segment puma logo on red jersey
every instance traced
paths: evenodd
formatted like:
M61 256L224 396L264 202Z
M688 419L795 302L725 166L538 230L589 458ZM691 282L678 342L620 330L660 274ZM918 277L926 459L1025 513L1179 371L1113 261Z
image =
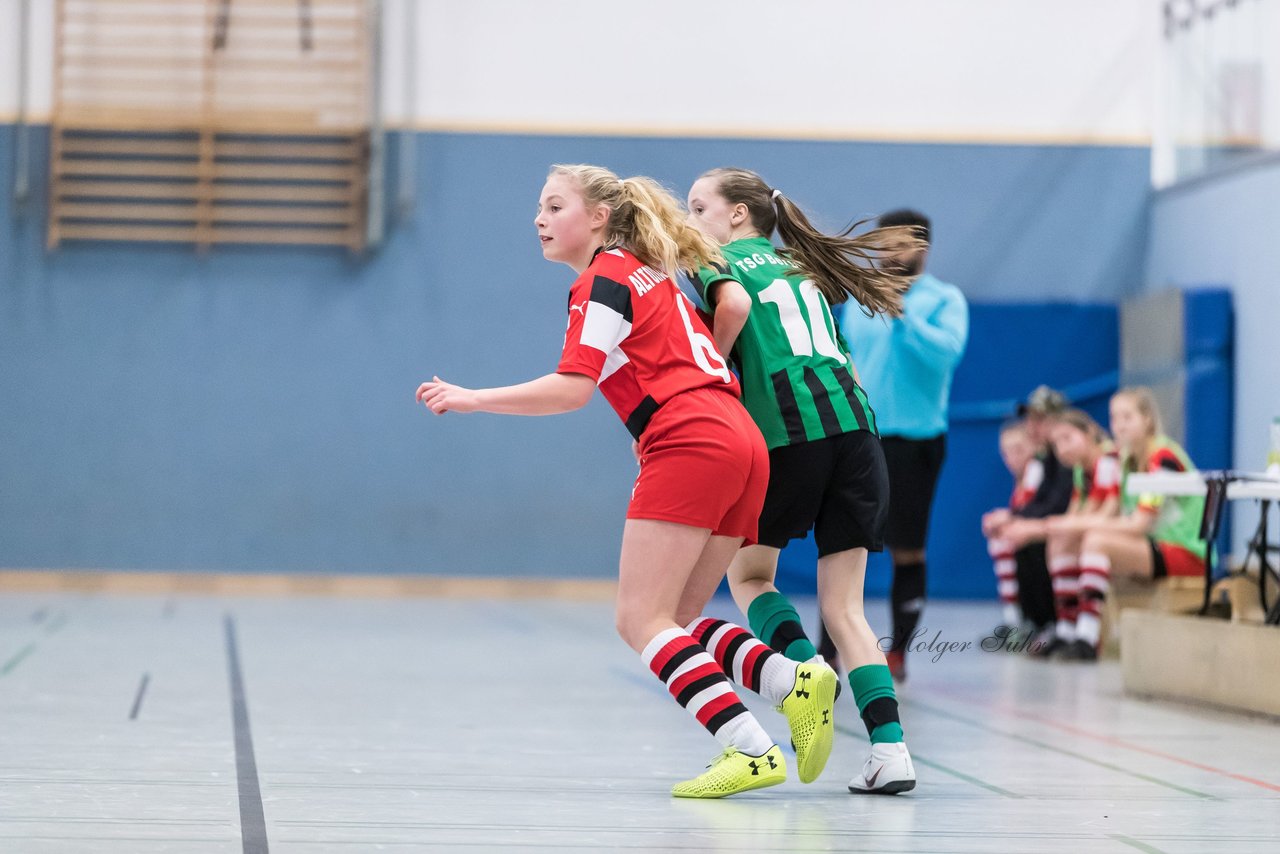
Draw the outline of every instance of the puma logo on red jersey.
M582 314L585 319L585 308L588 304L590 300L587 300L577 305L570 304L570 311L577 311Z

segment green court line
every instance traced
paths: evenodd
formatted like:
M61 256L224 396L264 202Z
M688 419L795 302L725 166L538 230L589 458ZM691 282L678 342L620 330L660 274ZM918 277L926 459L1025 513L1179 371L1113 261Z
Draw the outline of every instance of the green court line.
M0 677L6 676L35 651L38 642L32 641L22 648L5 662L0 668ZM65 626L69 618L65 612L61 612L45 626L45 632L50 635L55 633Z
M1119 834L1108 834L1109 837L1132 847L1147 854L1165 854L1162 850L1132 838Z
M970 719L941 710L915 700L906 703L900 699L900 703L909 708L917 708L939 717L966 724L1004 737L1076 759L1202 799L1218 801L1223 800L1214 795L1196 790L1100 760L1088 755L1063 748L1032 738L1004 731Z
M1025 796L1007 790L941 764L924 758L912 751L911 756L913 762L939 771L1007 798L1021 799ZM862 740L866 741L864 734L843 725L837 724L836 730L849 736L857 738L863 736Z
M27 657L36 649L36 642L31 642L17 652L0 667L0 677L8 675L14 669Z

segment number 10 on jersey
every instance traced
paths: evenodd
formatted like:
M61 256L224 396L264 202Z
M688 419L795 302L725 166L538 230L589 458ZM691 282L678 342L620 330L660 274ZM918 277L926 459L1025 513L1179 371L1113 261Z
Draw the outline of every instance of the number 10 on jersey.
M798 288L809 317L806 321L791 283L785 279L777 279L757 294L761 303L771 303L777 307L782 325L793 353L796 357L811 357L815 352L843 364L847 361L836 345L832 329L828 327L826 301L811 280L805 279L799 283Z

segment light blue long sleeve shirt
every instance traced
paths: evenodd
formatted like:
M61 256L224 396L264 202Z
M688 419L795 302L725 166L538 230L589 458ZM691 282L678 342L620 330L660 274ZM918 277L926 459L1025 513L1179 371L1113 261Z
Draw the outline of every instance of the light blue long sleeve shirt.
M841 327L874 412L881 435L920 439L938 436L947 430L949 397L953 374L966 346L969 326L968 305L960 289L926 273L917 278L904 298L904 312L902 318L866 317L860 305L852 301L846 303Z

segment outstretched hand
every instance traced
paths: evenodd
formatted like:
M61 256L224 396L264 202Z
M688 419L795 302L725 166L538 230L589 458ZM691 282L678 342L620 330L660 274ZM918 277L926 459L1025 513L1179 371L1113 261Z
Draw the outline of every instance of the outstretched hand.
M437 415L450 411L464 413L477 410L476 392L472 390L442 381L434 375L431 381L422 383L417 390L416 399Z

